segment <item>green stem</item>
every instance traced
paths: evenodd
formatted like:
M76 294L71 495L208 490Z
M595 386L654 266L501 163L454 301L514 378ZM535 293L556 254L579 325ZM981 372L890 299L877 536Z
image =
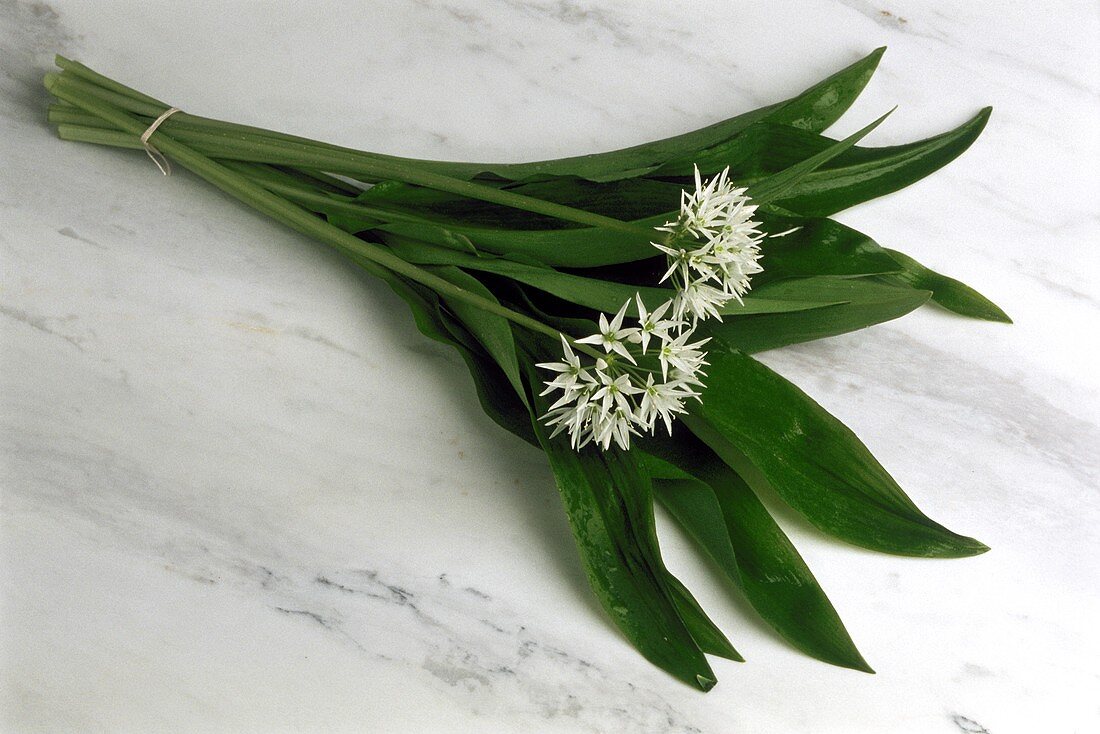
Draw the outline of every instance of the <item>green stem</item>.
M268 190L297 203L306 205L313 204L326 209L361 218L368 222L372 220L419 223L433 223L423 217L408 213L354 203L347 197L337 197L319 192L315 189L278 171L269 169L259 165L236 161L222 163L227 167L238 172Z
M55 64L60 68L80 78L84 78L104 88L129 97L134 100L141 101L164 108L169 106L138 91L100 74L80 63L66 58L58 54L55 58Z
M167 134L158 132L154 136L156 147L181 165L235 198L301 233L319 240L343 252L360 256L383 268L433 289L441 295L463 301L536 332L558 340L560 332L543 323L455 285L404 260L382 247L359 239L339 229L177 141ZM59 98L84 109L126 132L140 136L146 127L125 112L97 98L76 93L61 79L47 80L47 89Z
M598 227L650 237L650 230L618 219L452 177L434 172L404 159L381 156L263 131L262 135L255 130L177 112L161 128L175 135L188 124L197 123L206 130L191 129L187 135L177 134L181 140L219 142L236 150L247 160L316 169L353 176L365 176L369 180L395 180L594 227ZM152 117L160 115L167 107L130 96L116 88L129 89L116 83L113 88L104 88L101 83L62 74L47 74L47 84L65 83L72 92L80 92L87 98L96 98L126 112ZM83 73L94 73L82 66ZM229 157L218 152L216 157Z

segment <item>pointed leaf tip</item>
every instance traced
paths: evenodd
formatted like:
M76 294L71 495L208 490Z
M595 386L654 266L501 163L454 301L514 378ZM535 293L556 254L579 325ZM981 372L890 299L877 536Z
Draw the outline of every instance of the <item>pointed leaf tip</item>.
M973 539L953 532L925 516L852 432L789 382L760 363L732 348L715 334L710 353L707 400L682 417L685 426L717 453L736 473L745 472L773 488L785 502L826 533L859 546L900 555L934 558L968 557L984 552L988 547Z
M696 675L696 681L698 686L703 692L707 692L715 686L717 682L715 679L710 678L700 675Z
M955 554L941 556L944 557L971 557L981 555L991 550L990 547L974 538L963 536L958 537L957 544L953 549Z

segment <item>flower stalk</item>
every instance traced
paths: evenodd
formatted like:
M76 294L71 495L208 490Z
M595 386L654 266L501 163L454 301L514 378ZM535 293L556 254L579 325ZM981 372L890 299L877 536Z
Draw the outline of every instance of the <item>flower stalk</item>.
M430 288L441 295L458 299L538 333L557 338L559 332L544 323L464 289L398 257L383 247L357 238L322 220L237 173L164 134L155 134L153 139L160 150L184 167L225 192L301 233L315 238L337 249L366 259L377 265ZM101 118L125 132L139 136L144 130L140 123L124 112L94 97L85 96L69 88L64 78L47 79L47 89L56 96Z

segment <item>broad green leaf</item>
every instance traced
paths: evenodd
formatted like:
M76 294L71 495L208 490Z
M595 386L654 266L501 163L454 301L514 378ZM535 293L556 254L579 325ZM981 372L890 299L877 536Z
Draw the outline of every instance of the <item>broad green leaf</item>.
M974 539L955 534L924 515L851 431L787 380L719 338L710 343L707 385L702 400L682 422L750 484L757 480L769 485L791 506L821 530L856 545L894 554L933 557L959 557L979 554L989 549Z
M678 210L679 196L678 184L647 182L634 182L613 184L601 195L596 194L591 185L586 185L572 179L540 182L509 188L508 191L534 198L546 198L566 206L596 211L593 206L600 207L600 211L615 212L615 217L630 216L640 210L658 210L658 214L629 222L642 230L655 227L675 217ZM783 197L815 171L852 149L855 144L881 124L891 114L889 112L841 141L834 141L817 137L825 143L780 170L749 183L749 194L757 204L763 204ZM626 232L622 238L639 249L643 246L632 233ZM631 209L624 211L617 210L627 198L632 199ZM583 230L573 229L555 230L548 234L572 233ZM459 222L448 225L469 233ZM667 200L667 209L657 209ZM515 236L515 232L507 232L509 237Z
M646 502L651 501L648 479L639 473L629 455L615 449L605 452L592 449L573 451L564 435L550 440L547 429L533 418L532 426L550 462L591 587L613 621L630 641L646 658L678 679L705 691L713 687L716 679L699 646L682 620L678 606L673 600L661 567L656 563L644 528L637 524ZM533 388L539 384L536 376L528 375ZM545 402L536 400L538 411L545 410Z
M474 384L483 411L497 424L537 448L541 448L532 430L529 412L526 402L526 396L518 396L497 362L486 354L477 341L449 312L442 308L438 308L436 314L440 322L454 338L453 345L466 363Z
M889 112L841 141L781 125L755 123L725 144L721 160L697 160L701 172L711 175L728 166L733 180L745 182L757 203L772 201L783 197L814 171L851 156L855 145L889 116ZM565 205L601 212L606 216L628 217L634 214L658 214L666 219L674 215L674 210L667 209L667 202L678 203L680 187L691 187L695 162L688 162L677 168L665 167L658 175L684 177L665 181L643 180L621 181L599 184L568 178L519 184L507 190L538 198L546 198ZM489 211L486 206L461 204L456 199L437 199L437 203L446 203L455 215L468 216L473 212ZM783 146L776 147L776 138L782 139Z
M959 281L931 270L905 254L894 250L885 250L901 266L898 272L877 277L878 281L891 285L903 285L932 292L932 300L947 309L964 316L1002 323L1012 323L1011 318L994 303L972 288Z
M837 161L806 177L782 196L781 204L786 208L806 216L827 216L855 205L903 188L939 169L963 153L981 133L987 122L992 108L986 107L973 118L956 129L922 141L904 145L853 150L846 159Z
M850 107L869 81L887 47L879 47L866 56L821 82L785 104L765 121L819 133L831 126Z
M665 569L664 574L664 581L670 597L680 616L695 642L703 652L739 662L744 662L744 658L732 645L727 638L708 616L688 589L673 575Z
M705 612L691 593L666 567L661 556L653 510L654 498L652 492L652 483L643 470L638 474L645 480L638 485L644 492L637 501L626 505L631 512L628 519L635 529L644 536L641 546L659 572L658 579L691 635L702 651L740 662L745 660ZM646 457L639 457L633 452L627 455L636 469L641 469Z
M656 497L729 579L743 592L760 616L795 647L816 658L843 667L873 672L856 648L838 614L796 549L749 486L688 431L681 430L672 438L648 440L641 447L663 456L665 466L655 472L654 490ZM644 465L653 469L652 459Z
M839 666L867 672L874 672L859 653L835 609L792 544L748 486L731 471L721 491L695 479L655 481L655 490L661 502L699 545L741 589L761 617L794 646L815 658Z
M760 263L764 270L752 277L753 288L759 289L763 284L786 278L804 278L816 276L855 276L896 272L900 267L887 251L870 238L858 231L827 218L808 218L761 211L756 216L763 223L762 230L775 234L797 227L796 231L781 237L766 238L761 244L762 259Z
M627 520L645 537L641 545L655 568L659 570L657 577L691 635L702 651L740 662L745 662L743 658L705 612L689 590L666 567L661 556L653 510L654 498L652 492L652 483L643 467L650 459L633 450L628 456L644 480L639 486L645 490L639 501L625 505L630 512Z
M515 341L510 323L502 317L491 313L463 301L443 296L442 300L499 365L521 399L526 403L526 394L521 380ZM449 282L497 303L496 296L473 276L452 265L440 265L427 268Z
M575 176L595 181L607 181L638 176L654 171L667 161L677 158L692 159L699 151L727 140L756 121L767 120L811 130L822 130L837 119L851 104L870 78L884 50L881 48L789 100L737 116L689 133L609 152L539 162L511 164L462 163L423 161L414 161L437 172L456 177L471 177L481 174L488 174L515 181L540 176Z
M402 238L385 236L384 240L401 257L413 263L424 265L453 265L468 269L501 275L552 294L567 301L602 312L615 313L624 303L631 302L630 313L637 313L632 301L636 293L641 295L649 311L673 296L672 289L630 285L569 274L549 268L526 264L503 258L479 257ZM795 301L791 299L771 297L768 288L746 297L742 305L732 301L721 310L724 315L737 316L771 313L780 313L826 307L843 302L843 299Z
M757 352L853 331L896 318L912 311L927 301L931 294L927 291L883 285L863 279L822 276L802 279L790 279L767 284L757 291L769 298L844 301L838 305L782 314L764 314L735 319L727 319L722 323L707 322L699 328L708 335L718 336L728 344L745 352Z
M748 186L748 192L755 204L759 205L782 199L820 168L852 148L860 140L880 125L894 111L892 110L841 141L832 142L820 151L784 168L778 172ZM809 213L784 204L784 207L805 215Z
M986 107L973 118L954 130L920 141L903 145L870 148L852 147L804 177L780 195L769 197L795 213L807 216L827 216L860 203L901 189L939 169L966 150L983 130L991 110ZM703 174L711 175L728 166L733 179L748 184L751 190L777 172L786 170L835 146L834 141L820 135L786 126L758 123L721 148L696 161ZM662 175L679 177L669 183L689 184L694 169L690 164L662 171Z
M752 121L781 125L814 132L820 132L832 125L852 104L871 78L886 48L880 47L868 55L784 103L774 106L768 114ZM697 145L668 160L651 175L670 175L669 171L688 170L697 162L713 156L715 151L735 147L738 134L750 127L742 123L735 133L705 147ZM721 169L720 166L709 172L714 173Z

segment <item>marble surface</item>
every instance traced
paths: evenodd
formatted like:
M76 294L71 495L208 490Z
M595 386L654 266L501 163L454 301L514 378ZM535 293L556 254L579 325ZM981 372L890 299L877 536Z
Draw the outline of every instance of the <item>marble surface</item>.
M931 0L657 4L571 0L423 0L407 3L0 2L0 468L3 524L0 539L0 730L10 732L909 732L925 734L1100 731L1100 559L1098 321L1098 9L1093 2L960 4L950 10ZM516 160L606 149L683 131L796 92L880 45L890 46L875 80L834 133L850 132L897 103L901 108L868 141L888 145L941 132L990 103L996 109L985 135L961 159L917 186L842 214L842 220L986 292L1017 320L1011 327L965 320L930 307L885 326L763 356L857 431L930 516L993 547L988 555L961 561L908 560L866 552L826 540L787 511L778 516L822 582L877 676L836 669L799 655L768 630L671 529L661 526L668 559L750 661L714 661L720 686L703 696L648 665L613 630L588 592L543 458L484 418L457 356L417 335L401 302L327 252L245 210L186 173L163 179L143 155L58 142L45 125L40 79L58 50L192 111L378 150L427 157Z

